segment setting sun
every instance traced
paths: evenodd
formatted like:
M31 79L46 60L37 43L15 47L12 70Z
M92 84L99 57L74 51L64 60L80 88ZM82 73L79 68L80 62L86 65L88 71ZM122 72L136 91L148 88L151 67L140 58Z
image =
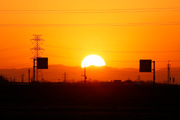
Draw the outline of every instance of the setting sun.
M86 57L82 60L81 67L87 67L92 65L97 66L105 66L105 62L102 57L101 57L97 55L90 55Z

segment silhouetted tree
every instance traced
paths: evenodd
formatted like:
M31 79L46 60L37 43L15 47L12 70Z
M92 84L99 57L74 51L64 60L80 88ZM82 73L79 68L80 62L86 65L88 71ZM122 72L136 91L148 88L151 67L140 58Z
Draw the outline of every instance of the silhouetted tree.
M8 83L8 81L4 76L0 75L0 84L3 83Z

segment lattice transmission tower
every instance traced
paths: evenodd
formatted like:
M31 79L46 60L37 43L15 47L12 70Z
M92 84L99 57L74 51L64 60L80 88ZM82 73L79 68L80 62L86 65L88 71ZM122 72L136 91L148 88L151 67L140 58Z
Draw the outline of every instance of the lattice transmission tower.
M33 65L34 63L33 68L33 82L38 81L38 72L39 70L37 68L37 58L41 56L41 53L45 50L39 46L42 45L44 41L44 40L39 37L43 36L41 35L34 34L33 36L35 37L32 39L31 40L32 44L34 44L34 47L30 49L34 54L34 57L32 57L33 59ZM36 75L36 80L35 78ZM36 70L36 74L35 72Z

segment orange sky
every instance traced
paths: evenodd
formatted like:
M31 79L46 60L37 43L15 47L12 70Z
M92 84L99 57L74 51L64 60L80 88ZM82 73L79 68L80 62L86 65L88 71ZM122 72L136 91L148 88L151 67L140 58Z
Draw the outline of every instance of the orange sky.
M29 49L33 46L29 40L33 38L32 34L39 34L43 35L42 37L45 41L42 46L45 50L42 55L49 57L49 64L61 64L71 66L80 66L83 58L90 54L96 54L102 57L105 61L107 66L119 68L139 68L139 59L152 59L156 61L156 68L162 68L167 67L167 62L163 62L170 60L172 67L180 67L180 55L179 57L180 49L179 47L180 43L180 0L153 0L149 1L141 0L96 0L37 0L14 0L8 1L4 0L0 0L0 34L0 42L1 46L0 51L0 61L1 63L0 68L15 68L28 67L32 66L32 62L30 59L33 55Z

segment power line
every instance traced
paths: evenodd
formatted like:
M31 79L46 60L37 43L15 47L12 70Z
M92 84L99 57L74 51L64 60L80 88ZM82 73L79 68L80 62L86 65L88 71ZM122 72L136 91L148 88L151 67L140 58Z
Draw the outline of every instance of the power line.
M159 53L165 52L163 53L168 52L180 52L180 51L98 51L99 52L112 52L127 53L150 53L161 52ZM17 59L25 57L27 56L23 56L28 54L23 54L21 55L15 56L5 57L1 58L0 61L10 60L15 59ZM49 54L45 54L52 57L57 57L67 59L81 59L83 58L72 57L62 56ZM89 50L81 49L71 48L59 47L57 48L69 49L74 50L89 51L96 51L98 50ZM139 62L137 61L123 61L111 60L111 62ZM180 60L171 60L171 62L180 62ZM168 62L166 61L156 61L159 62Z
M179 12L180 8L180 7L165 7L163 8L137 8L127 9L129 8L125 9L59 9L49 10L51 9L45 10L46 9L37 10L33 9L35 10L12 10L14 9L10 10L0 10L0 12L52 12L67 13L114 13L129 12L159 12L168 11Z
M0 58L0 61L5 61L10 60L14 59L12 60L16 59L20 59L25 57L29 55L25 54L21 54L23 55L12 56ZM25 56L24 57L24 55L25 55Z
M45 55L52 57L56 57L68 59L81 59L83 58L70 57L65 56L61 56L57 55L49 54L46 53Z
M79 59L79 60L83 58L72 57L62 56L49 54L45 54L51 57L56 57L66 59ZM139 63L139 61L128 61L124 60L120 61L114 60L107 60L105 61L112 62L120 62L124 63L122 62L133 63ZM180 62L180 60L169 60L172 62ZM168 62L166 61L155 61L158 62Z
M18 64L10 65L6 65L6 67L12 67L23 66L21 65L25 66L24 65L31 67L29 66L33 63L25 63L23 64Z
M114 62L136 62L136 63L140 61L111 61ZM180 62L180 60L171 60L171 62ZM166 61L155 61L158 62L168 62Z
M162 51L114 51L100 50L89 50L85 49L73 48L65 47L50 45L43 45L46 47L55 48L64 49L73 50L84 51L88 51L103 52L118 53L171 53L180 52L180 50L176 50Z
M11 51L20 50L28 47L26 46L28 45L22 45L24 46L19 46L6 48L1 48L0 51L1 52Z
M95 23L79 24L0 24L0 27L116 27L131 26L161 26L176 25L180 25L180 22L178 21L174 21L176 22L157 22L141 23Z

